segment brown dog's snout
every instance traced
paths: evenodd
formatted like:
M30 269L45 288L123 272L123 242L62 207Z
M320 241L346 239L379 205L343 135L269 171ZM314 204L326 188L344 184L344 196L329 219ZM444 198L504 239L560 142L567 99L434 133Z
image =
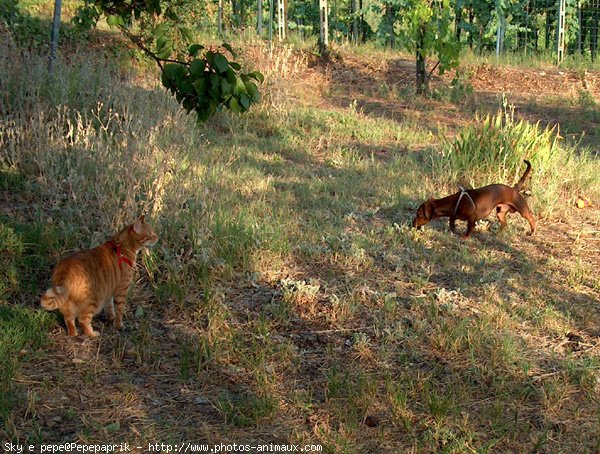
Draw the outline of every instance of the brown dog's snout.
M422 230L424 224L425 226L426 222L420 223L418 222L418 218L415 218L412 223L413 228L415 228L418 230Z
M418 209L417 210L416 215L412 222L413 229L414 228L421 229L423 225L427 224L429 221L427 214L427 202L425 203L420 205Z

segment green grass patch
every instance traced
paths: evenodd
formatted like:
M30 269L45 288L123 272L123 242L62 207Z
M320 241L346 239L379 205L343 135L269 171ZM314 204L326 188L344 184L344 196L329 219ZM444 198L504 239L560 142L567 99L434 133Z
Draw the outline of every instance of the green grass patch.
M55 323L55 318L47 312L39 310L34 310L17 306L4 305L0 307L0 364L3 364L0 368L0 418L5 419L20 399L18 389L13 380L18 371L21 364L33 352L43 347L47 341L47 332Z
M18 172L13 170L0 170L0 190L9 191L19 191L24 189L26 180L25 176Z
M227 424L231 424L240 427L251 427L273 417L278 408L278 402L274 396L261 396L248 392L238 394L234 394L224 391L219 394L217 407L222 414Z
M39 293L40 278L44 270L48 270L52 255L52 251L57 248L59 237L55 229L40 222L33 222L29 224L18 223L5 217L0 216L0 255L4 264L0 269L0 302L18 295L30 297Z
M0 222L0 251L4 265L1 269L0 274L0 300L6 298L8 294L18 289L19 285L19 279L17 267L17 262L22 258L24 246L19 236L15 233L14 229Z

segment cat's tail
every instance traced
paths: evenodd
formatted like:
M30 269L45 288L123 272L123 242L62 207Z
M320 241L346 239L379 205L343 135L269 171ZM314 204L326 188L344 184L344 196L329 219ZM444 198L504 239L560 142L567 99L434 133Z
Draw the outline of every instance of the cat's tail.
M49 311L57 309L67 301L69 292L67 288L63 286L56 286L47 290L41 298L40 304L44 309Z

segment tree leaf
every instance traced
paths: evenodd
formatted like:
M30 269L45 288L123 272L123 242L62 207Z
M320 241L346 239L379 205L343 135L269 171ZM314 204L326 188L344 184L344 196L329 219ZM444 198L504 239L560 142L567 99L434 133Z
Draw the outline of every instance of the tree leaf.
M236 98L232 97L229 103L229 108L235 113L241 113L243 110L240 105Z
M163 86L171 90L172 91L173 90L175 86L174 82L167 74L163 72L161 75L161 79Z
M221 91L223 95L226 95L231 93L233 86L227 79L222 79L221 82Z
M156 51L159 52L163 51L164 48L169 41L170 41L169 38L163 35L164 36L159 36L156 41Z
M213 98L211 99L216 100L220 98L220 92L219 87L214 87L210 89L208 93L209 93L210 98Z
M172 49L169 45L162 50L161 51L156 53L156 56L161 59L167 59L171 56L172 52Z
M244 84L248 93L254 103L259 101L259 94L257 86L252 82L250 81L245 81Z
M190 56L192 57L196 57L196 56L200 50L204 49L204 46L203 46L199 44L194 44L190 46L188 50Z
M217 53L214 56L213 63L219 73L223 73L227 71L229 67L229 64L227 59L223 54Z
M195 94L195 90L193 85L189 80L185 78L180 78L178 82L177 86L180 92L186 95L190 95Z
M236 83L234 89L234 93L237 95L241 95L242 93L246 93L247 90L245 85L241 78L237 78L236 81Z
M158 25L154 31L154 34L157 38L162 36L166 36L168 35L170 31L169 26L167 23L160 23L162 24Z
M214 52L209 50L205 53L205 57L209 65L213 66L213 63L215 54Z
M232 84L233 86L236 82L236 75L233 69L229 68L227 71L227 78L228 82Z
M186 12L190 10L178 3L159 0L86 0L78 9L75 15L75 21L84 25L92 24L104 15L109 27L119 27L141 50L155 58L161 70L161 82L187 112L196 111L199 121L204 121L220 109L228 108L236 112L243 112L260 99L258 89L252 79L258 83L264 82L264 76L258 71L248 74L241 74L242 65L234 60L239 58L229 43L222 43L221 52L207 50L202 44L192 43L193 33L177 15L179 11ZM134 18L140 21L135 28L128 31L123 27L130 27ZM394 2L403 0L389 0Z
M197 107L199 108L196 108L197 117L199 122L202 123L206 122L210 117L212 113L211 110L205 107L203 108Z
M177 22L179 19L177 15L173 10L169 8L165 13L165 17L166 17L172 21Z
M183 99L182 105L186 111L186 113L188 113L195 108L196 104L192 98L188 97L187 97Z
M217 88L220 86L221 82L221 77L217 74L212 73L210 77L211 84L211 88Z
M177 80L185 76L186 72L186 68L182 64L176 63L168 63L164 65L164 72L170 79Z
M195 76L199 76L199 75L203 74L206 67L206 61L197 59L191 62L190 69L190 73Z
M231 46L227 43L223 43L222 46L223 47L227 50L229 51L233 58L237 59L237 55L233 50Z
M247 76L256 80L261 83L265 82L264 81L264 77L263 74L258 71L254 71L252 72L247 74Z
M243 93L240 97L240 103L244 109L244 110L248 110L250 106L251 102L250 98L247 94Z
M114 27L112 26L117 26L119 23L119 17L115 15L110 15L106 17L106 21L109 26Z
M206 77L202 77L195 80L193 83L194 88L198 96L202 97L206 96L206 94L208 86L208 80Z

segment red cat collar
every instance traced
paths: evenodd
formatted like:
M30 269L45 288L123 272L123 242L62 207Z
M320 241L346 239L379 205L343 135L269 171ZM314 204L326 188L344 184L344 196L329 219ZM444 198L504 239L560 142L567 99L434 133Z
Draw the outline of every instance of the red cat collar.
M133 267L133 263L129 258L122 254L121 245L120 243L116 243L112 241L109 241L105 243L105 246L113 250L116 254L118 258L118 264L120 268L121 264L121 263L125 262L127 264L131 267Z

